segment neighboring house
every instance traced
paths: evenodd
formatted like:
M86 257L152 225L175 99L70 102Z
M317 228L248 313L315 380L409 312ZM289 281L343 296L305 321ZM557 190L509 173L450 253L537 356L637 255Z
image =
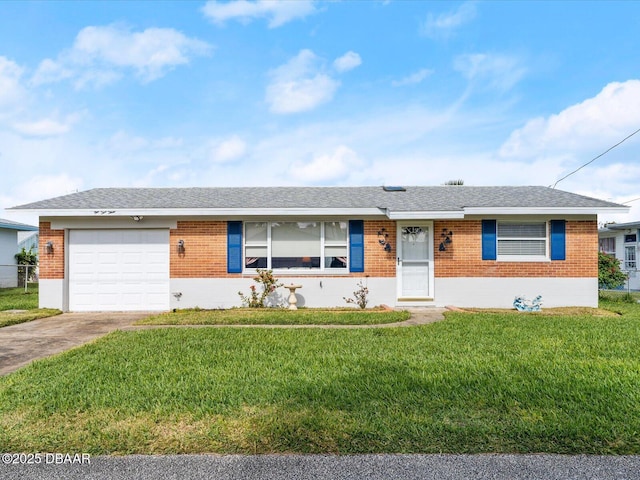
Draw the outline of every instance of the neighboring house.
M18 246L18 236L19 232L38 232L38 227L24 224L4 219L0 219L0 288L8 288L17 286L17 272L15 255L21 250Z
M545 187L495 187L441 186L433 187L334 187L168 188L94 189L17 207L40 214L40 306L75 311L108 310L168 310L172 308L226 308L240 305L239 290L247 294L258 267L271 269L283 283L303 285L296 292L299 306L345 306L360 281L369 288L369 305L511 307L515 296L542 297L545 307L575 305L598 306L597 214L627 213L629 207Z
M640 290L640 277L638 274L638 257L640 246L640 222L631 222L633 223L612 224L608 224L598 232L599 240L599 250L618 259L622 270L628 274L629 288L636 290Z
M18 232L18 242L17 246L19 252L23 248L27 251L31 250L34 253L38 254L39 248L39 235L38 231L29 231L27 232Z

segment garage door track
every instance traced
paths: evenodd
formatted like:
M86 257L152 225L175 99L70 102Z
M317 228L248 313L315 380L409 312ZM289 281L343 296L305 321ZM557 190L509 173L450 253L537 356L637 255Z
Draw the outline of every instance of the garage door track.
M118 329L129 326L137 320L148 316L149 312L113 312L101 313L68 313L1 328L0 333L0 375L6 375L28 364L34 360L56 354L85 343Z

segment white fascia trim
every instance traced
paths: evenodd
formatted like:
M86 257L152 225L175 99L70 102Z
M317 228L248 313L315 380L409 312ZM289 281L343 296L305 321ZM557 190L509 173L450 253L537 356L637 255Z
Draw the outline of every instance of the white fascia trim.
M101 218L132 216L177 216L182 217L207 216L230 217L242 217L253 216L257 217L276 216L382 216L385 212L378 208L271 208L253 209L249 208L223 209L208 208L204 209L165 208L161 209L112 209L79 209L31 210L42 217L84 217Z
M628 213L631 207L602 207L598 208L586 207L535 207L531 208L521 207L464 207L464 213L468 215L534 215L538 214L547 215L586 215L603 214Z
M464 218L464 212L460 211L412 211L406 212L402 211L398 212L394 212L388 211L387 214L388 218L394 220L415 220L419 219L422 220L429 219L427 220L438 219L460 219Z

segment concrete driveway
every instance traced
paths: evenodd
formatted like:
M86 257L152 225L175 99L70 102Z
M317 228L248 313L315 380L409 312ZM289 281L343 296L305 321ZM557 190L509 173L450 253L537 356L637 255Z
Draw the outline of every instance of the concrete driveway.
M0 375L6 375L28 364L34 360L53 355L83 344L113 331L130 325L137 320L149 316L150 312L101 312L99 313L68 313L1 328L0 333Z

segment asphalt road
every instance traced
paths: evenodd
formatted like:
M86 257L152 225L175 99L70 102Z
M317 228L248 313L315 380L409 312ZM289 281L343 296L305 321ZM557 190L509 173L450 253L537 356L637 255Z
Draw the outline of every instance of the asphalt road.
M134 456L119 457L94 457L89 459L90 463L56 464L54 456L44 460L39 464L24 465L16 464L0 464L0 477L4 480L102 479L219 480L347 480L471 480L476 479L507 480L640 480L640 456L491 455L363 455L341 456L319 455L271 455L251 456L227 455Z

